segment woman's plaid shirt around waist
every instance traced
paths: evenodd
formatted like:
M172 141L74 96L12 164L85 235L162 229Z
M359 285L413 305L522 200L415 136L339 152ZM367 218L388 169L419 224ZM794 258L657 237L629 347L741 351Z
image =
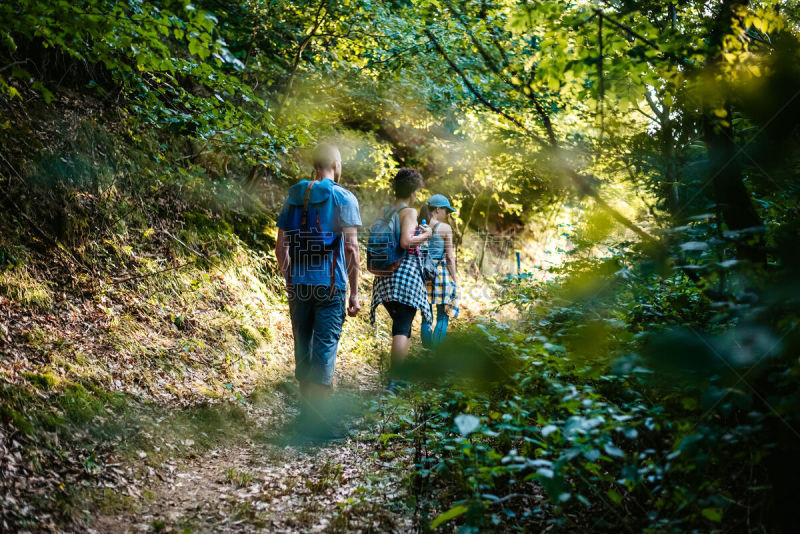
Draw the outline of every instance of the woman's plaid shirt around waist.
M438 262L435 279L427 284L428 297L432 305L446 304L450 306L449 317L457 317L459 313L459 307L457 287L450 274L445 261L442 259Z
M379 276L374 278L370 314L370 322L374 324L376 308L382 303L388 301L393 301L408 305L420 310L425 320L432 323L432 313L425 284L422 279L419 254L410 252L406 256L398 269L391 276Z

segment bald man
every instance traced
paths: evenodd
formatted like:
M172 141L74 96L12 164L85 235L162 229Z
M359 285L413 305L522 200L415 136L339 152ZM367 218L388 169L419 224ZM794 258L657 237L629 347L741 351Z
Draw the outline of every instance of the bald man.
M314 175L312 180L303 180L292 187L277 221L278 230L276 254L281 271L286 281L294 339L295 359L295 376L299 383L301 399L301 421L304 427L323 437L338 437L342 432L325 411L325 400L330 393L339 339L346 313L352 317L359 312L359 249L357 241L357 228L362 225L357 198L339 183L342 167L339 149L324 142L315 148L312 155ZM349 299L345 299L349 281Z

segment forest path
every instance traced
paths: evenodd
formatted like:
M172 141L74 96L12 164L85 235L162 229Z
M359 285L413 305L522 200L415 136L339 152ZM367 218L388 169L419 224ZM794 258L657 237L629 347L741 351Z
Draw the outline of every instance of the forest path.
M141 453L141 461L134 457L127 493L133 497L131 505L94 512L88 531L101 533L132 532L396 532L412 530L412 511L405 506L402 463L390 464L377 456L374 438L361 412L350 416L351 436L345 440L313 444L297 439L291 428L296 411L293 394L279 387L262 395L262 399L248 406L246 415L230 428L241 430L241 436L230 436L201 451L179 454ZM347 397L350 407L359 404L362 411L369 398L375 398L379 382L377 372L371 378L370 390L352 388L352 383L339 389L339 397ZM183 439L176 445L192 445L194 440ZM363 369L359 374L363 385Z

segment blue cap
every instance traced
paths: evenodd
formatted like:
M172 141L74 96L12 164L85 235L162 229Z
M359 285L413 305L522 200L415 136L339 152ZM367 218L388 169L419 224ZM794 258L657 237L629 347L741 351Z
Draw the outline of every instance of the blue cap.
M456 210L452 208L447 198L443 195L439 194L435 194L427 201L427 205L434 208L445 208L451 212L455 212Z

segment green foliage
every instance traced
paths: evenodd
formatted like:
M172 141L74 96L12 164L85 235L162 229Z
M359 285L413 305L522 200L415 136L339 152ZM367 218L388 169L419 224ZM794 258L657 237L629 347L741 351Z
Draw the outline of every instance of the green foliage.
M120 355L181 377L195 358L213 371L209 394L242 397L230 378L282 339L263 310L276 306L269 293L282 285L271 255L277 214L287 183L310 173L303 148L328 137L343 149L344 183L358 195L366 224L388 199L388 179L398 165L420 166L427 180L423 193L446 192L460 212L454 218L458 242L473 230L544 239L520 247L550 255L549 234L561 232L567 266L541 270L544 279L511 279L498 288L500 304L515 307L517 323L480 322L406 370L424 385L395 400L399 422L381 432L377 448L388 457L399 442L415 454L411 488L423 530L462 524L468 529L684 531L787 529L780 514L800 473L795 429L798 422L798 224L798 8L797 2L625 2L275 1L97 0L20 1L0 5L0 203L0 295L27 312L43 314L75 301L95 304L111 323L106 340ZM46 364L68 370L69 379L42 367L19 376L23 387L3 385L2 421L26 433L90 427L122 402L75 375L91 366L78 356ZM185 414L186 427L211 435L244 424L237 406ZM37 357L65 355L68 342L35 325L14 334ZM342 348L369 360L381 346L363 327L342 341ZM158 329L177 349L143 345L141 329ZM657 243L634 243L619 222L652 234ZM26 409L37 397L52 396L48 410ZM330 465L325 481L342 473Z
M210 12L183 1L156 2L87 0L80 2L64 2L46 3L27 1L0 8L0 35L5 37L0 55L9 59L14 67L11 71L0 74L0 90L12 98L19 98L23 87L38 92L48 104L54 97L49 78L43 78L37 68L37 54L46 54L49 48L71 61L92 65L82 83L102 95L120 93L126 98L129 132L133 138L138 138L137 130L145 126L164 128L175 133L188 134L205 143L218 144L247 155L253 161L272 162L278 153L271 116L265 112L265 103L238 75L244 68L242 61L233 56L216 28L219 19Z
M774 509L792 485L772 468L776 461L788 472L795 472L796 464L787 460L795 449L796 408L800 384L795 353L798 296L794 285L780 285L787 272L775 271L777 287L783 287L788 300L780 313L769 299L769 290L760 295L761 302L734 300L749 272L743 270L731 281L732 265L719 265L706 245L699 261L711 265L700 277L680 264L701 247L678 242L671 249L672 261L660 265L633 251L611 250L609 257L573 259L550 284L511 279L501 287L501 301L515 304L521 319L512 325L487 321L451 336L435 355L419 359L408 367L409 377L422 382L396 401L397 422L385 430L382 443L403 440L414 452L416 477L411 486L423 515L436 512L430 528L456 519L470 528L498 530L555 528L569 532L587 523L593 531L615 531L623 524L633 532L679 532L716 529L747 530L748 514L734 503L746 501L759 510Z
M239 487L245 487L249 485L253 478L253 474L248 472L238 470L233 468L229 468L225 474L227 480Z
M591 517L594 530L610 530L625 522L635 531L683 531L691 527L703 528L703 518L710 519L707 510L728 502L738 474L723 467L741 462L754 466L740 446L754 441L761 426L757 424L731 430L712 425L690 432L696 415L679 407L668 412L637 387L637 381L606 375L588 381L565 368L562 354L545 349L543 344L492 328L488 337L492 353L511 351L525 363L523 369L509 376L489 395L459 388L426 391L413 398L417 418L426 421L420 434L409 440L418 447L417 476L423 492L417 498L443 503L464 502L437 516L431 527L468 512L465 524L480 528L522 528L550 524L569 530L576 527L572 517ZM477 431L466 436L457 430L452 418L463 413L474 414L480 421ZM523 504L537 494L536 485L544 489L549 501L531 509ZM717 445L713 464L706 459L712 443ZM724 434L724 444L715 443Z

